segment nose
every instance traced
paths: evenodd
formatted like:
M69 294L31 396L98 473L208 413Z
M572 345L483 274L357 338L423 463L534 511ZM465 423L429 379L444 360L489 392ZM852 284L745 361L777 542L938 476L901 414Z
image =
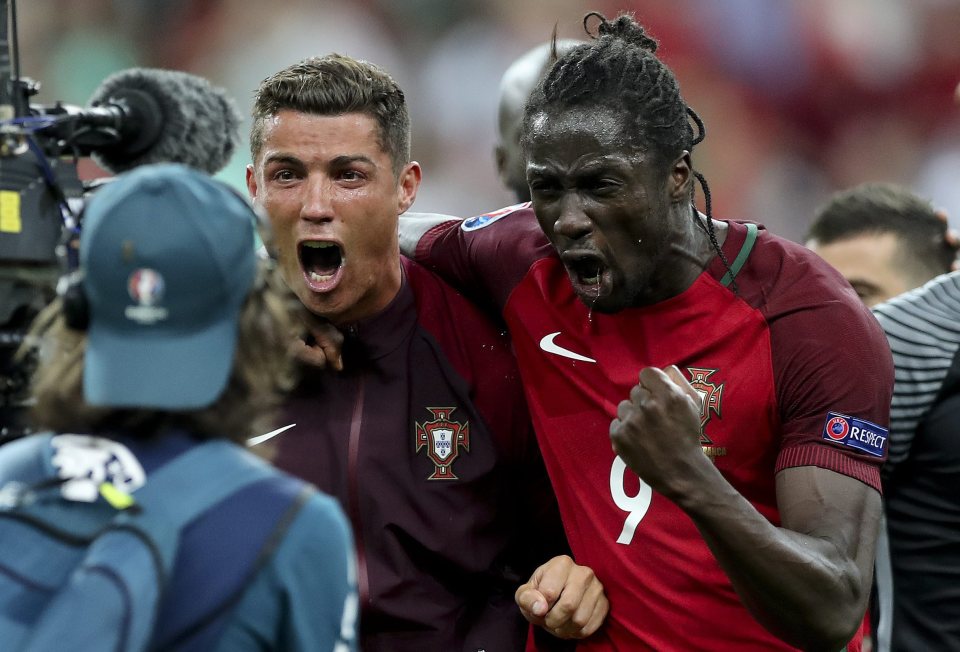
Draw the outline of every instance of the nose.
M559 235L572 240L577 240L588 234L592 228L592 222L583 210L573 193L563 198L560 205L560 213L554 223L554 232Z
M331 182L322 175L311 175L306 179L303 201L301 207L301 219L316 222L328 222L333 220L335 216L333 205L333 187Z

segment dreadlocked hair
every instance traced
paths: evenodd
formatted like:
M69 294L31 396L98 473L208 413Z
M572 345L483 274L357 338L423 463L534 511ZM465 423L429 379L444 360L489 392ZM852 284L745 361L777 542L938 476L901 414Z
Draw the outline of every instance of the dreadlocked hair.
M659 44L635 19L631 13L622 13L612 20L597 12L589 12L583 19L584 30L593 41L576 47L557 59L532 93L526 105L520 140L525 144L533 120L537 115L577 107L613 108L625 116L629 127L628 141L630 145L653 153L661 166L670 164L685 151L691 152L706 136L702 119L683 101L675 74L655 55ZM710 242L728 271L730 266L718 243L712 221L711 198L706 180L700 172L692 171L705 194L706 229ZM691 193L692 217L702 225ZM590 21L599 18L595 33L591 30ZM698 127L696 135L690 121Z
M708 183L704 175L696 170L692 170L693 175L703 188L705 213L707 217L706 226L706 231L712 246L718 255L731 278L731 287L734 293L739 293L734 274L729 262L721 248L717 239L712 217L712 199ZM705 125L697 113L690 107L686 106L687 113L697 126L698 132L691 144L691 148L704 140L705 136ZM702 223L697 216L698 212L695 203L695 199L692 195L693 214L698 225Z

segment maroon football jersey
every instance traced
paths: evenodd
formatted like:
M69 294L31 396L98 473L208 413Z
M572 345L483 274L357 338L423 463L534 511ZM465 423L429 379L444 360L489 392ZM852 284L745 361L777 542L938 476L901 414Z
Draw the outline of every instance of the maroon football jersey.
M296 426L276 437L276 465L310 481L339 500L352 524L358 559L357 580L360 597L360 642L362 650L394 652L504 650L523 649L528 627L514 602L514 590L544 561L567 550L553 496L537 448L514 359L506 333L428 270L403 258L403 284L397 296L380 313L345 327L344 371L308 373L286 403L285 417Z
M692 521L673 503L653 491L612 452L608 432L619 402L627 397L643 367L677 365L701 396L701 445L729 482L769 521L779 525L774 475L784 468L813 465L853 477L877 489L884 449L828 436L827 422L841 414L854 424L887 425L892 385L892 364L882 330L840 276L813 254L752 224L731 222L723 248L728 261L740 263L734 289L719 258L682 294L653 305L607 314L593 313L576 297L565 270L525 205L512 210L435 227L420 240L417 258L472 293L498 305L509 325L538 439L559 502L565 528L577 562L593 568L610 598L611 612L601 632L577 648L584 650L757 650L792 649L764 629L747 611ZM859 649L859 638L848 649Z

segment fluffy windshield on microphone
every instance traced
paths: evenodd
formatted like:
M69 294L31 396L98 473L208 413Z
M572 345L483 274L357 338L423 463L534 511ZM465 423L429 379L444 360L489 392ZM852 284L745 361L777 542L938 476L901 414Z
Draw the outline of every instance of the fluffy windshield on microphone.
M204 78L180 71L144 68L120 71L105 79L90 98L90 105L105 105L117 102L129 105L134 136L122 138L118 146L95 151L92 156L99 165L115 174L143 165L162 162L177 162L213 174L224 168L229 161L239 140L240 115L233 101L224 90L213 86ZM153 143L145 146L136 135L153 131L157 134Z

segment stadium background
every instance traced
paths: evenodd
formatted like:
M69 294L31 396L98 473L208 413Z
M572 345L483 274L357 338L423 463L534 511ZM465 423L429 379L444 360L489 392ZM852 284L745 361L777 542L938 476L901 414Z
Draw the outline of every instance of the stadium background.
M233 95L246 118L254 87L267 75L303 57L337 51L384 65L407 91L414 125L413 156L423 164L426 178L414 210L473 215L512 202L499 185L492 164L498 79L513 58L549 37L555 23L561 37L582 38L581 17L591 9L612 15L621 9L632 10L661 42L661 55L677 72L684 96L707 122L707 138L693 159L711 183L717 216L757 220L793 239L801 239L813 211L829 192L869 179L903 183L948 211L955 226L960 224L960 108L953 97L960 75L960 1L952 0L550 0L180 0L22 0L17 3L22 74L42 82L41 93L33 101L84 104L101 81L113 71L142 66L180 69L204 76ZM220 176L241 188L248 155L245 143ZM87 164L83 174L95 177L100 171Z

